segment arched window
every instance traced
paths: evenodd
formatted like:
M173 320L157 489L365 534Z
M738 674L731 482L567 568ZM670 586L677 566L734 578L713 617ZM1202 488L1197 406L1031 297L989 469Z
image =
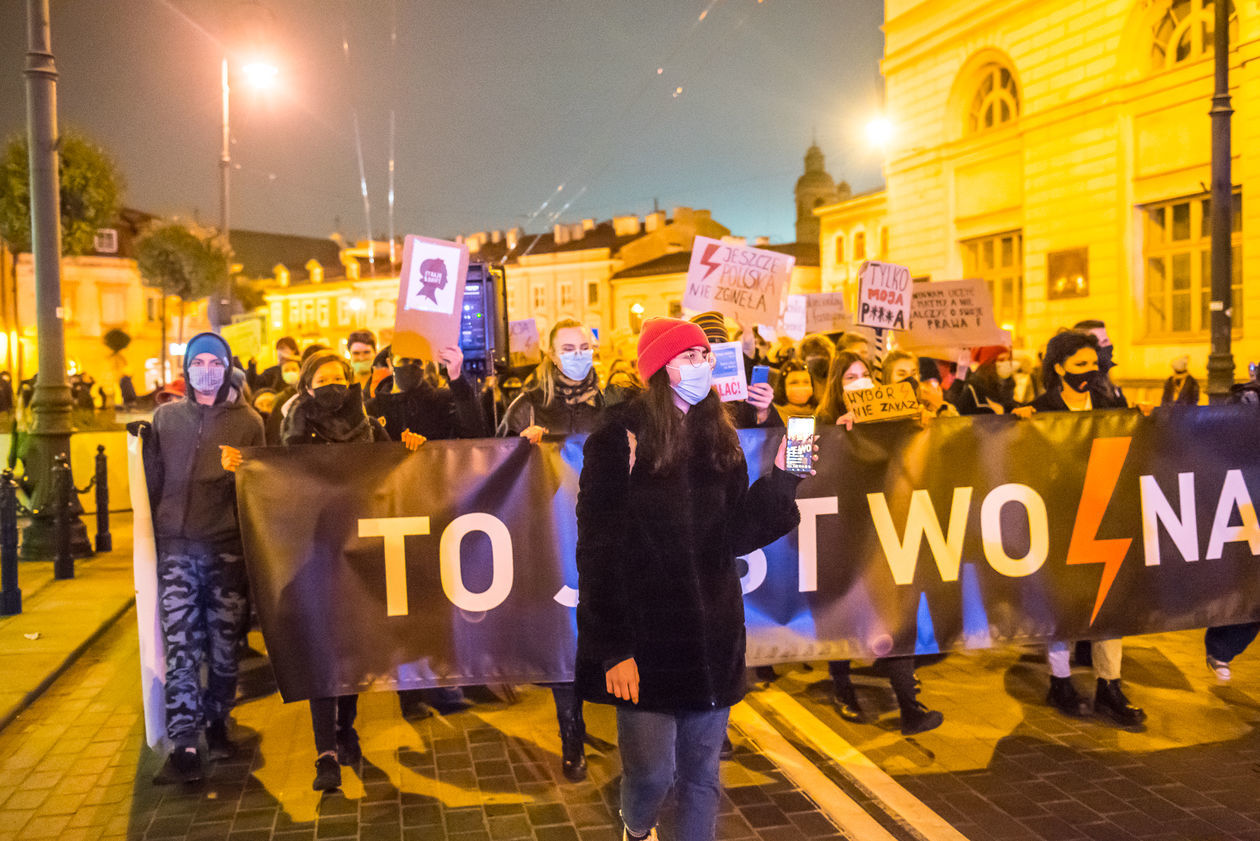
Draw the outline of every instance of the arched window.
M845 238L843 234L835 236L835 262L837 265L842 264L845 260Z
M1151 60L1152 70L1161 70L1211 55L1213 51L1215 24L1214 0L1172 0L1167 3L1164 13L1156 19L1153 29L1153 39L1151 49ZM1229 36L1230 44L1236 44L1238 35L1238 18L1233 0L1229 4L1230 15Z
M1013 75L1010 70L997 63L991 63L984 66L978 75L978 82L969 108L967 125L969 133L983 132L1013 121L1019 116L1020 110L1019 92Z

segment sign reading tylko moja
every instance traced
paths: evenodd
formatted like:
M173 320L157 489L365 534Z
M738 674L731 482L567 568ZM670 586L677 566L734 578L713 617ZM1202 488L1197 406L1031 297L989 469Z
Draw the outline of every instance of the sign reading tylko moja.
M736 562L745 597L749 664L922 652L1061 638L1090 638L1260 619L1260 527L1252 504L1260 485L1260 414L1240 405L1154 413L1149 419L1131 411L941 419L924 429L911 420L822 430L819 470L798 487L798 530ZM535 445L515 440L428 442L414 454L392 444L260 449L249 453L238 475L238 497L252 590L282 693L288 701L369 688L564 680L571 676L574 639L573 608L581 597L575 562L577 493L582 437ZM748 429L740 433L752 478L768 472L781 432Z

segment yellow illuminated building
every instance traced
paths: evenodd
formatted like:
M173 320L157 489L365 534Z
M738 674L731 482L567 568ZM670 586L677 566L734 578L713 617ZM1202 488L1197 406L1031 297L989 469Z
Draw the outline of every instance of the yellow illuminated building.
M862 259L883 257L907 265L916 279L986 278L993 292L998 320L1013 329L1017 346L1038 349L1057 329L1091 317L1104 320L1117 347L1119 381L1147 384L1168 376L1170 358L1189 352L1195 376L1205 377L1209 334L1210 100L1213 87L1212 0L1154 0L1127 2L885 0L885 115L893 129L885 151L885 190L818 207L823 288L856 292L856 269ZM1248 195L1260 149L1260 9L1252 1L1238 6L1231 19L1231 93L1233 98L1234 266L1234 351L1241 375L1260 354L1260 220Z

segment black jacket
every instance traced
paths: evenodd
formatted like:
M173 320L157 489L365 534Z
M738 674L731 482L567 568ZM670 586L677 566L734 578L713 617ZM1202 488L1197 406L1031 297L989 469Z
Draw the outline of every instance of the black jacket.
M1128 408L1128 404L1122 393L1106 388L1090 390L1092 409ZM1061 395L1061 389L1051 390L1040 395L1029 404L1038 412L1070 411Z
M542 385L534 385L520 393L508 408L497 432L506 436L518 435L530 426L537 425L546 429L548 435L564 435L590 432L598 425L605 403L603 394L597 391L594 399L587 402L570 405L558 398L552 400L550 404L544 402Z
M1176 383L1174 377L1169 377L1165 382L1160 405L1199 405L1200 389L1197 379L1188 373L1181 389L1180 394L1176 394Z
M157 407L143 448L145 470L153 513L155 535L161 551L205 551L241 553L241 540L237 516L234 475L221 466L220 444L240 448L265 445L263 423L259 415L239 398L211 405L198 404L191 389L187 397Z
M390 437L375 416L369 417L365 414L359 384L351 384L341 405L333 410L322 407L308 394L299 395L282 422L281 443L286 446L301 444L336 443L389 441Z
M383 417L391 440L401 440L402 432L408 430L432 440L483 437L487 431L479 398L466 375L451 381L449 388L436 388L424 380L408 391L392 392L378 389L376 396L367 402L367 413L374 418Z
M578 642L575 682L580 698L601 703L623 703L605 691L605 670L633 655L640 677L638 709L661 711L705 710L734 705L744 696L745 640L743 601L736 559L785 535L800 522L794 497L799 478L777 469L749 487L747 467L742 457L735 468L720 474L694 458L671 474L655 476L638 464L630 471L627 431L637 430L643 413L638 400L612 413L586 443L577 504L578 536L576 557L579 577Z

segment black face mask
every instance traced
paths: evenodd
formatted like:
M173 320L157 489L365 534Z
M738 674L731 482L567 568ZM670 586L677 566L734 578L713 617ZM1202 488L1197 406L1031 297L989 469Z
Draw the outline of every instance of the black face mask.
M423 367L416 364L403 364L394 367L394 381L400 391L408 391L416 387L423 381L424 375Z
M313 389L314 401L323 409L335 409L340 407L344 402L348 393L348 384L329 384Z
M1080 373L1064 373L1062 378L1067 386L1077 393L1084 393L1097 387L1100 381L1101 376L1101 372L1096 370Z

